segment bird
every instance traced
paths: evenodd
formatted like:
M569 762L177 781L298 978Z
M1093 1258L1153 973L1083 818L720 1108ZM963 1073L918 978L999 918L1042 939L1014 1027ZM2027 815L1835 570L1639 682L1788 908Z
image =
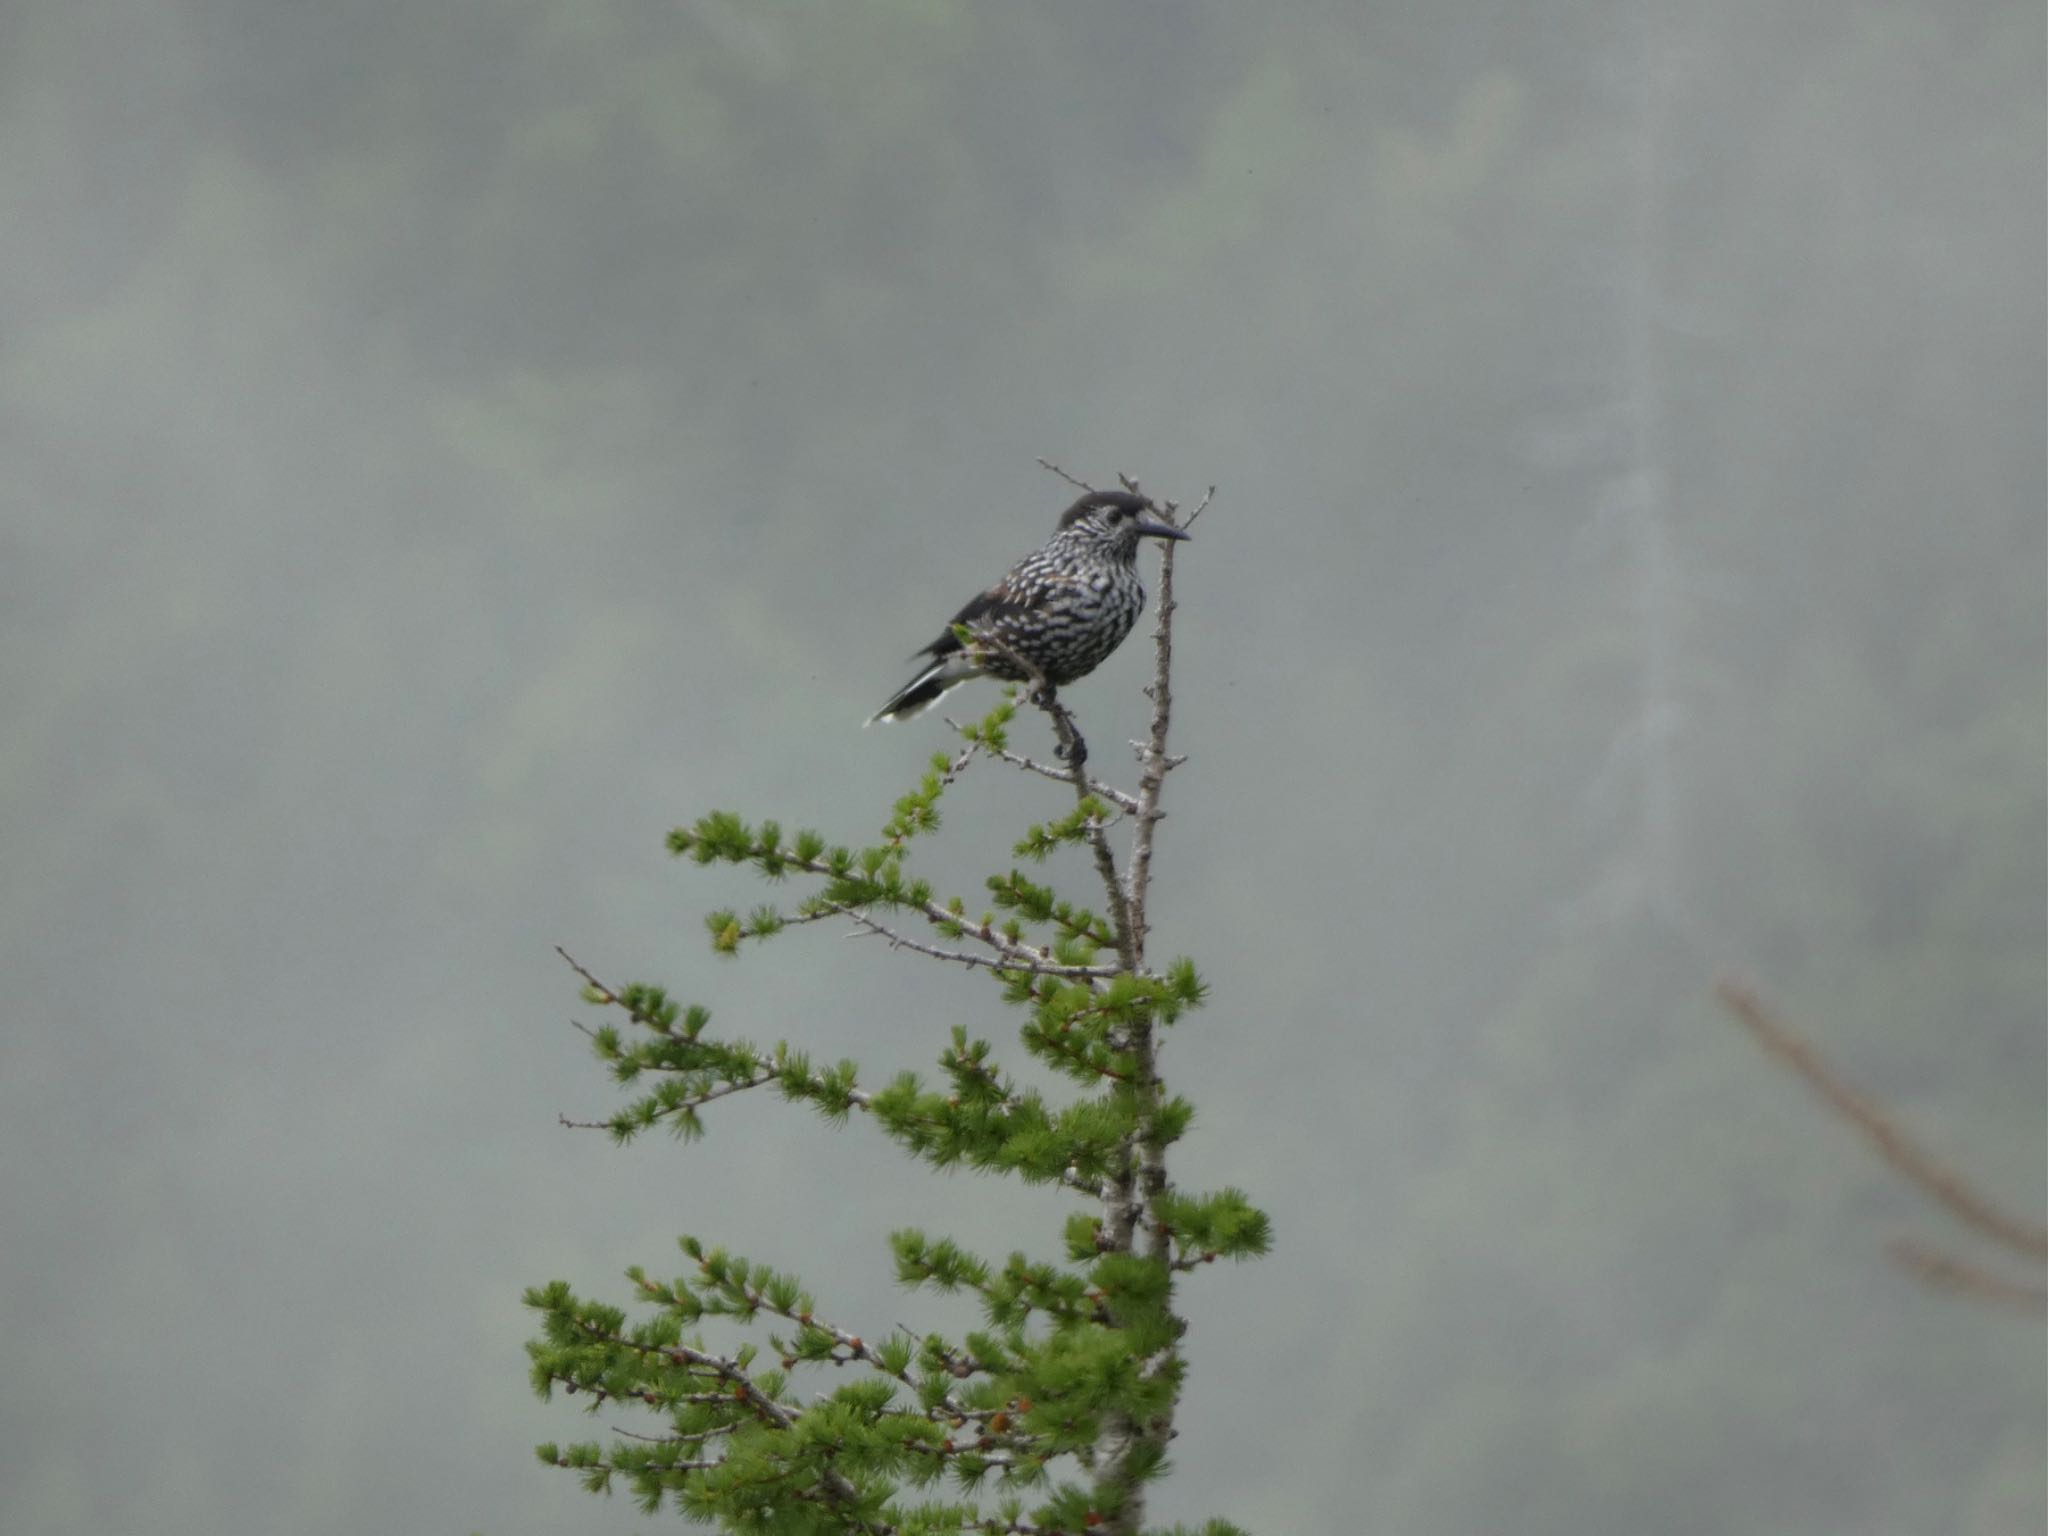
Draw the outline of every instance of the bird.
M1152 504L1142 496L1120 491L1090 491L1065 510L1050 541L1017 563L1000 581L965 604L938 638L914 655L930 660L865 723L906 720L921 713L954 687L979 676L1025 682L1029 676L1000 647L961 643L953 626L985 631L1002 647L1031 663L1054 689L1087 675L1112 653L1134 628L1146 598L1135 568L1140 539L1185 540L1185 531L1146 516Z

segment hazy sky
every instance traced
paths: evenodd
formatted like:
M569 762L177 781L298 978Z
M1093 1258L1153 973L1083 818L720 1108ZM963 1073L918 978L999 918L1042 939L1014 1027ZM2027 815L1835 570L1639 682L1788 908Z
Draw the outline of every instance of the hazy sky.
M1613 4L972 6L596 0L407 8L358 0L22 0L0 12L0 836L8 1013L0 1058L0 1528L10 1532L636 1531L654 1525L534 1464L529 1446L606 1429L527 1391L521 1288L559 1276L607 1297L687 1230L800 1273L871 1330L961 1317L893 1288L882 1231L914 1222L997 1248L1055 1246L1062 1200L915 1172L874 1143L766 1104L723 1107L701 1145L617 1148L556 1123L610 1110L557 942L609 977L661 979L745 1035L860 1058L869 1077L928 1064L953 1023L1012 1041L984 986L809 929L734 964L708 954L701 913L761 899L745 880L668 861L662 833L716 806L865 838L945 736L937 723L859 730L949 612L1047 534L1068 492L1034 460L1215 504L1182 562L1181 773L1160 848L1155 944L1201 962L1215 1001L1171 1038L1168 1075L1201 1111L1178 1177L1247 1187L1277 1218L1275 1255L1192 1283L1192 1381L1164 1520L1223 1514L1261 1531L2008 1532L2041 1524L2039 1326L1931 1296L1884 1263L1890 1236L1953 1238L1711 1008L1722 968L1754 974L1860 1083L2022 1213L2048 1200L2048 896L2044 16L2038 3ZM970 894L1051 790L984 774L961 785L932 875ZM1127 653L1072 694L1105 763L1139 726L1143 661Z

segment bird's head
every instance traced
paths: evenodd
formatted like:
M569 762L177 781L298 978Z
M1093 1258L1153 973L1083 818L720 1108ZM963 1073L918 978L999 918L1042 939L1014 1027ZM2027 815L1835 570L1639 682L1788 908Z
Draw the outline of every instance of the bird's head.
M1152 504L1143 497L1125 492L1096 491L1084 495L1065 511L1060 520L1058 537L1085 542L1101 548L1126 563L1134 559L1140 538L1149 537L1182 541L1190 536L1182 530L1148 517Z

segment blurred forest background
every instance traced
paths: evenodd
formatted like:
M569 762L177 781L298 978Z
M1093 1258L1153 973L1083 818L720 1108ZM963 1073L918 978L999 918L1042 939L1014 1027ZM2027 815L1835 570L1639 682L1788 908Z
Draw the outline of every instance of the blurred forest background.
M713 1114L706 1144L615 1149L554 1119L609 1111L552 944L711 1005L723 1024L888 1070L928 1062L951 1023L1006 1037L983 987L814 930L753 961L712 963L698 914L754 893L663 856L662 833L714 806L866 837L944 730L858 730L947 612L1045 536L1069 492L1032 461L1217 502L1182 561L1181 772L1161 838L1156 946L1199 959L1215 999L1169 1041L1168 1076L1201 1110L1181 1177L1247 1187L1278 1223L1271 1260L1195 1278L1191 1389L1162 1519L1221 1513L1265 1531L1552 1536L2040 1531L2048 1412L2039 1324L1928 1290L1883 1257L1892 1235L1953 1236L1713 1005L1715 975L1745 973L1857 1084L2021 1213L2048 1202L2048 549L2044 14L2038 0L1174 4L17 0L0 10L0 845L0 968L0 1528L12 1532L643 1531L663 1527L533 1464L530 1444L604 1430L526 1392L520 1287L558 1276L615 1297L628 1262L666 1268L686 1227L800 1274L873 1332L930 1314L893 1288L878 1228L916 1222L997 1248L1050 1245L1062 1205L910 1172L871 1138L752 1104ZM963 784L933 876L967 890L1057 789L986 775ZM1098 744L1137 733L1137 647L1070 696Z

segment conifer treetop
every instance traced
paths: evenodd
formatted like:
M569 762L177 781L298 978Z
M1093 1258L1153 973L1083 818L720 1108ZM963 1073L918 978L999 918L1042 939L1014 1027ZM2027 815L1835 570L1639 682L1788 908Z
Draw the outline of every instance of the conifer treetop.
M1147 738L1134 742L1139 776L1130 790L1096 777L1073 715L1032 668L982 720L954 726L962 745L934 756L918 786L899 799L875 842L857 847L716 811L669 835L672 851L701 865L744 864L774 883L802 882L801 899L707 915L713 951L732 956L796 927L835 921L907 955L984 974L1020 1017L1017 1042L1065 1087L1043 1091L1007 1071L992 1043L952 1027L929 1080L908 1071L877 1087L850 1060L826 1064L787 1039L765 1048L714 1031L710 1012L646 983L611 985L565 952L589 1005L620 1016L583 1029L616 1083L637 1095L603 1121L563 1121L627 1141L659 1125L685 1141L704 1135L709 1106L771 1088L837 1123L868 1122L918 1163L1004 1174L1065 1189L1078 1199L1049 1258L1018 1249L999 1262L915 1229L886 1237L904 1286L973 1295L984 1325L957 1338L900 1325L865 1330L827 1310L795 1275L684 1235L678 1273L627 1272L640 1319L553 1282L526 1293L542 1330L529 1346L535 1390L578 1397L592 1413L637 1410L653 1427L615 1428L612 1442L539 1446L542 1461L576 1472L592 1491L627 1490L648 1513L663 1507L729 1531L927 1536L948 1532L1138 1536L1149 1485L1165 1473L1186 1371L1175 1292L1180 1276L1222 1258L1255 1258L1271 1241L1268 1220L1238 1189L1185 1193L1172 1184L1168 1156L1194 1114L1160 1075L1162 1033L1205 1003L1207 990L1191 960L1149 961L1147 903L1165 782L1184 760L1170 753L1174 549L1162 548ZM1077 850L1095 875L1087 904L1016 866L991 874L975 904L906 871L917 839L937 833L946 790L983 760L1071 786L1073 807L1024 831L1014 856L1036 866ZM1014 749L1009 736L1021 701L1045 716L1056 740L1053 763ZM1156 516L1184 528L1206 508L1214 490L1181 522L1174 502L1146 502Z

